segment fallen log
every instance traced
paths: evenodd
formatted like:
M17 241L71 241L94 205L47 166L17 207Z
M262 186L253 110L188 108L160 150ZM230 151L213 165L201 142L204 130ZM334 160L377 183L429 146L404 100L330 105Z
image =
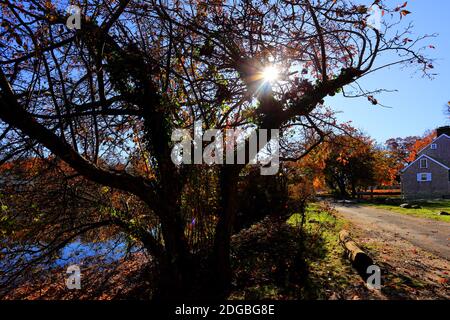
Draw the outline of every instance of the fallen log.
M351 262L353 266L364 280L368 280L367 279L369 275L367 272L368 268L374 264L373 261L368 254L367 254L361 249L357 245L352 239L349 232L346 230L342 230L339 235L339 239L341 244L345 250L348 258Z

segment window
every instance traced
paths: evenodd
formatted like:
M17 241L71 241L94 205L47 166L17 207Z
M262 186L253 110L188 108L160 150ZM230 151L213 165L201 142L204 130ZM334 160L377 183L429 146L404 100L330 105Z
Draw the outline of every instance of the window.
M438 147L437 144L431 144L431 150L437 150Z
M421 170L423 168L428 168L428 159L421 159L420 162L420 166Z
M421 173L417 174L417 181L420 182L428 182L432 181L432 174L430 173Z

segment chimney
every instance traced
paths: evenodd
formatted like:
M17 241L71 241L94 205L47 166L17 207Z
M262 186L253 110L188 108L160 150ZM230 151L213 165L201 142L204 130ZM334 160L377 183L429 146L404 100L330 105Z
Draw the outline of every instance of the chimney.
M450 126L444 126L442 127L441 127L436 130L437 132L437 137L441 136L441 135L445 134L449 136L450 136Z

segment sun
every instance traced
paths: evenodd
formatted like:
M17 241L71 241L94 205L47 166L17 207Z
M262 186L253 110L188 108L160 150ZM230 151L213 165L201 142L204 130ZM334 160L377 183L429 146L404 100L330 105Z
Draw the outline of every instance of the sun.
M262 76L265 82L272 82L276 81L279 77L279 69L274 66L268 66L263 70L262 75Z

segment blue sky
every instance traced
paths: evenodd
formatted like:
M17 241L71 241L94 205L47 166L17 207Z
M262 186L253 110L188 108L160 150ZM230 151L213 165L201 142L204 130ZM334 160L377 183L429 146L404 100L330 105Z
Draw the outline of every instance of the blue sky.
M409 21L413 22L415 35L439 33L436 38L425 40L424 45L435 45L436 49L427 50L430 56L436 59L434 72L438 74L434 80L422 78L420 73L415 74L413 69L402 70L399 66L382 70L360 80L365 90L380 89L395 89L399 92L385 93L375 96L381 103L392 108L386 108L371 105L367 98L348 99L338 96L325 100L333 109L343 112L337 115L340 121L352 121L353 125L372 137L381 143L392 137L401 137L413 135L422 135L425 131L434 129L441 125L450 124L444 114L445 106L450 99L450 24L449 20L450 8L450 0L413 0L408 2L407 9L413 13L402 20L405 26ZM392 0L385 2L395 6L405 1L399 0Z

